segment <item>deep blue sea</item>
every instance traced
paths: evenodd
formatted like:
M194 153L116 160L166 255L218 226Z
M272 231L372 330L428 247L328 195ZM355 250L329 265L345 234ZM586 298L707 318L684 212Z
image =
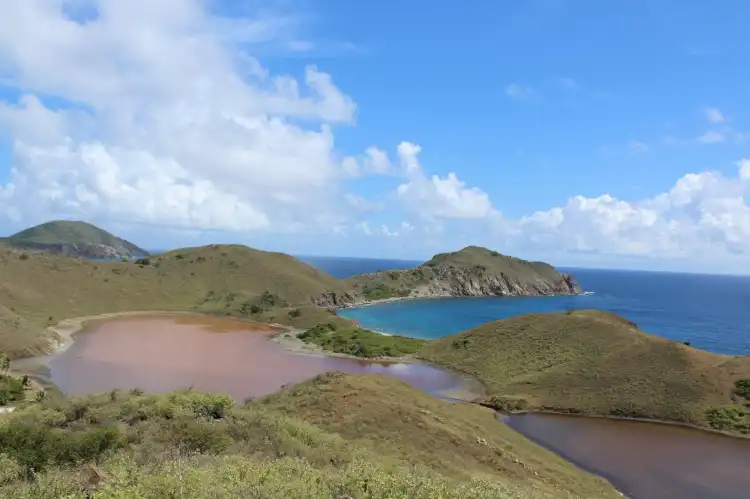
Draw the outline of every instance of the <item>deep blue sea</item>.
M522 297L454 298L402 301L342 310L340 315L357 320L362 326L388 333L430 339L459 332L486 322L521 314L592 308L608 310L632 320L644 331L681 342L688 341L695 347L719 353L735 355L750 355L750 276L725 276L633 271L580 269L560 269L573 274L585 290L594 294L568 297ZM344 277L359 273L411 267L421 262L347 258L299 257L309 263L337 277Z

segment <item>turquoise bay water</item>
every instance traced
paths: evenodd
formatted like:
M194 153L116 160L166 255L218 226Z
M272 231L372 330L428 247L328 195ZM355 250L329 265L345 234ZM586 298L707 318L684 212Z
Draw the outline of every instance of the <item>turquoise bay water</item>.
M342 310L339 315L357 320L362 326L388 333L430 339L453 334L487 322L522 314L592 308L608 310L630 319L645 331L678 341L688 341L695 347L719 353L734 355L750 355L750 276L723 276L651 272L581 269L562 269L573 274L585 290L594 294L578 296L538 297L448 298L394 302ZM390 268L404 268L412 266L414 262L379 260L360 260L359 266L353 258L341 264L334 258L321 259L307 258L308 262L339 277Z

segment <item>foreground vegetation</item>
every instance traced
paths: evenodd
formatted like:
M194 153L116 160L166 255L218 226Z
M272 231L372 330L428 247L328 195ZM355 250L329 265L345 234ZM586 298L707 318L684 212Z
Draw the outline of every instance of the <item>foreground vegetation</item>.
M144 395L138 392L114 392L72 400L48 400L0 418L0 496L11 498L108 497L159 498L278 498L297 497L320 498L499 498L616 497L616 492L605 482L579 470L498 423L490 410L467 404L453 404L435 399L399 381L375 375L355 376L332 373L269 397L237 406L226 396L188 391L162 395Z
M731 406L740 411L746 410L736 404L737 392L747 386L737 381L750 377L750 358L718 355L644 333L624 318L603 311L584 310L555 314L531 314L489 323L457 335L428 342L418 355L427 360L475 375L484 384L490 397L488 403L502 409L538 409L584 414L645 418L711 426L716 418L712 413L716 407ZM741 425L724 425L722 429L742 431Z
M384 335L354 326L347 326L329 322L323 324L319 324L303 332L298 337L305 342L315 344L329 351L366 358L395 357L402 357L414 354L425 344L424 340L399 336Z

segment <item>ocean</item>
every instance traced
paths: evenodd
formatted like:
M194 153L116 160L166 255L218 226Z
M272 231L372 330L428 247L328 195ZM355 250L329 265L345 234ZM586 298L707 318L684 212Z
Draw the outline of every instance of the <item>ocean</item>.
M611 311L636 323L641 330L680 342L689 342L694 347L728 355L750 355L750 276L727 276L657 272L560 268L572 274L589 294L579 296L533 297L447 298L394 302L341 310L340 315L356 320L364 327L387 333L429 339L450 335L487 322L522 314L594 308ZM337 277L345 277L359 273L412 267L420 262L395 260L319 257L299 257L312 265Z

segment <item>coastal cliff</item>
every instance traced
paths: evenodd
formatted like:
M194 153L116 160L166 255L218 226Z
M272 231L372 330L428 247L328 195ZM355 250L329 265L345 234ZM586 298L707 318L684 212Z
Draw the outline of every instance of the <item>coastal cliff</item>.
M314 303L320 306L339 307L385 300L412 298L490 296L539 296L580 294L582 290L572 275L560 272L545 262L531 262L508 256L483 248L471 246L456 252L437 255L427 262L412 269L384 271L354 276L346 280L353 291L343 295L326 294L315 298Z

